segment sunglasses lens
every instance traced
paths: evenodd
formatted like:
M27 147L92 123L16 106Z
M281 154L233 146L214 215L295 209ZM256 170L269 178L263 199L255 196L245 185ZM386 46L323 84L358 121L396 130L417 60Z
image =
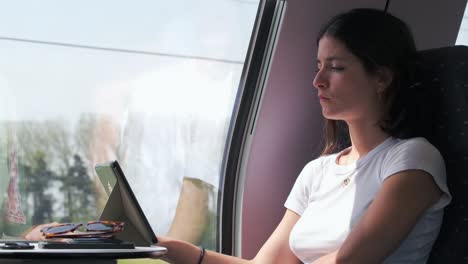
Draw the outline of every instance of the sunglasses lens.
M47 234L52 234L65 233L73 230L76 226L76 224L65 224L63 225L50 227L43 230L44 233Z
M114 234L123 230L124 222L114 221L95 221L93 222L88 222L85 226L86 231L78 230L78 227L84 225L81 223L71 223L48 227L44 228L41 230L46 238L82 238L101 237L101 238L114 236Z
M86 226L88 231L102 231L109 232L113 231L116 225L114 223L110 222L91 222L93 223L88 223Z

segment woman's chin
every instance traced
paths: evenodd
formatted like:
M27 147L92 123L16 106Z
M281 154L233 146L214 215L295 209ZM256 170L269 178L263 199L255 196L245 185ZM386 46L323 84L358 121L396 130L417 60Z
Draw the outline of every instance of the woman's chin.
M324 117L324 118L332 120L337 120L339 119L335 117L337 116L335 115L329 111L327 111L323 109L322 110L322 114Z

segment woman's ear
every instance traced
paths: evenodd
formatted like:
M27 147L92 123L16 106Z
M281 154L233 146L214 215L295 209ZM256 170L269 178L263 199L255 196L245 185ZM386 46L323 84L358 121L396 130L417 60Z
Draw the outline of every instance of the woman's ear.
M378 84L377 92L379 93L383 93L391 84L393 80L394 76L393 71L391 70L387 67L380 67L377 71L376 78L377 76L377 86Z

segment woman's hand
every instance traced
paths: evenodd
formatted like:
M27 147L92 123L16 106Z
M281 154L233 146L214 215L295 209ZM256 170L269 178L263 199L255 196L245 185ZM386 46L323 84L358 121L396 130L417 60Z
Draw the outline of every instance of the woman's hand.
M42 240L46 240L46 238L45 237L41 231L43 228L59 224L56 222L54 222L52 223L43 224L31 227L30 229L24 232L21 236L22 237L28 240L32 240L37 241Z
M161 257L157 257L167 262L176 264L181 263L190 263L194 262L199 258L200 254L200 248L190 243L180 240L169 237L162 236L158 236L158 241L157 246L161 246L167 248L168 252Z

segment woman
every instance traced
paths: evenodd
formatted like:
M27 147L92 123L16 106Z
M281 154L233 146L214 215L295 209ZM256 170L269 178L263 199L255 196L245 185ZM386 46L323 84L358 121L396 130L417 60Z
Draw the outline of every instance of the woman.
M307 164L299 176L285 204L286 212L281 222L253 260L246 260L201 249L189 243L162 236L158 245L169 248L165 259L171 263L201 263L205 264L228 263L397 263L425 263L441 226L444 208L450 201L451 197L447 189L444 162L438 150L422 137L415 137L416 127L408 88L411 83L411 63L415 58L416 50L410 31L402 21L385 12L371 9L355 9L332 18L320 32L318 39L317 70L314 82L327 125L327 140L323 156ZM351 145L337 153L332 153L340 149L337 139L339 123L345 124Z
M294 263L425 263L441 226L444 207L449 203L451 198L447 188L444 162L438 150L422 137L414 137L415 127L407 88L411 83L410 65L416 54L415 45L410 31L404 22L383 11L368 9L355 9L337 16L330 20L321 31L318 38L317 72L313 84L317 89L323 115L327 123L327 142L324 153L321 157L307 164L299 176L285 204L287 210L281 222L253 260L249 261L212 252L204 252L194 245L168 238L161 238L160 245L168 248L167 261L174 263ZM347 125L351 146L338 153L330 154L337 149L337 122L343 122Z

